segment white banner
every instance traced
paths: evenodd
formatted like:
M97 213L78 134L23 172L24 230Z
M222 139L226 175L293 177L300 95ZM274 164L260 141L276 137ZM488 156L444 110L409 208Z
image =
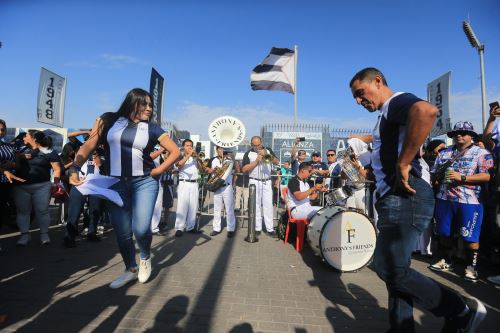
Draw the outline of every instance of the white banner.
M38 122L49 124L60 127L63 127L64 117L64 109L66 86L66 79L42 67L39 84L37 107L37 118Z
M438 108L439 112L435 123L430 135L432 137L438 136L446 133L451 131L450 101L450 86L451 72L449 72L429 83L427 88L428 98L429 103L433 104Z

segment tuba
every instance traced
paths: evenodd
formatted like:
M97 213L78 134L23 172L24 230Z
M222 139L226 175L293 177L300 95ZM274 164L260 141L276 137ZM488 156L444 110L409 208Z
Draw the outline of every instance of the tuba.
M245 136L245 127L239 119L231 116L222 116L212 121L208 129L208 134L211 141L216 145L224 148L228 148L236 146L242 142ZM232 159L227 156L223 161L223 165L212 176L207 183L207 189L210 191L215 192L225 184L226 180L232 172L234 163Z
M341 166L342 170L348 179L349 183L354 187L358 189L363 188L366 180L352 164L350 161L350 157L354 154L353 148L349 147L344 150L337 153L337 160Z

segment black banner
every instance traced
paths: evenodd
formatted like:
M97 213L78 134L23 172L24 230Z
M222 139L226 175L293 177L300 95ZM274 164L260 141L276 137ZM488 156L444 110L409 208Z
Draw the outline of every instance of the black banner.
M150 83L150 93L152 97L152 106L153 112L151 118L151 122L157 123L160 126L162 126L162 117L163 99L163 95L164 79L153 67L152 69Z

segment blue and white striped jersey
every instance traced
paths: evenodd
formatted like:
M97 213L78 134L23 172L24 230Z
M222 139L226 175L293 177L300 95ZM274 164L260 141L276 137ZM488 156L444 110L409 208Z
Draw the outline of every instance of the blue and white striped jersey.
M157 124L145 122L134 123L121 116L108 131L106 139L106 174L113 176L124 176L124 177L148 175L155 166L150 154L154 149L155 146L166 134Z
M395 180L396 172L396 166L403 144L405 138L406 124L409 111L413 104L422 100L412 94L399 92L395 94L383 104L377 123L373 131L373 139L372 166L376 181L376 198L380 198L390 190ZM421 178L430 183L429 167L417 151L417 154L411 162L411 174L416 177Z

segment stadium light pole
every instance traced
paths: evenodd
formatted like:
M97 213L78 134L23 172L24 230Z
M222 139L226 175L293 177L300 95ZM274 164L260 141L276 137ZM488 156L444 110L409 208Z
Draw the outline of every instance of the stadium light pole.
M481 88L482 94L482 128L485 128L486 121L488 118L486 106L486 93L485 89L484 66L484 44L481 44L474 32L469 22L467 21L463 21L463 29L470 43L473 48L477 49L480 59Z

